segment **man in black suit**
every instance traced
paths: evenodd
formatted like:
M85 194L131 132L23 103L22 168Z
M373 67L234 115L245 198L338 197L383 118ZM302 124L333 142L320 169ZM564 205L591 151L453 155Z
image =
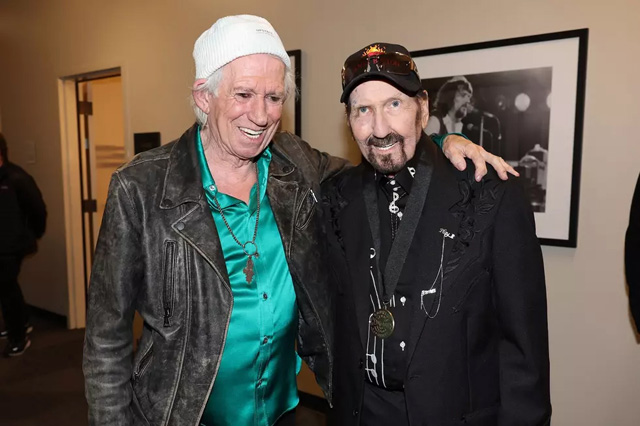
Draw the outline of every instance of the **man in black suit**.
M346 60L342 73L343 95L349 127L365 159L361 165L323 185L323 219L331 248L335 279L338 284L334 381L336 423L346 425L545 425L550 423L549 366L545 281L542 257L531 209L516 180L502 182L492 169L484 179L477 183L471 162L463 173L455 169L423 132L428 119L428 100L409 52L402 46L376 42L355 53Z

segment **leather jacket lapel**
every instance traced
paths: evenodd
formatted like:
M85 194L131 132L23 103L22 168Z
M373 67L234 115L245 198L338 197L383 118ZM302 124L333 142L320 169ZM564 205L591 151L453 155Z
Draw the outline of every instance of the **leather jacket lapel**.
M163 187L162 191L161 200L159 207L162 209L170 209L187 202L198 202L204 198L204 192L202 188L202 179L195 146L196 140L197 125L194 125L186 132L181 137L175 144L171 150Z
M159 207L163 209L173 209L185 205L186 214L172 224L172 228L201 254L214 269L222 281L230 288L229 280L225 261L216 227L204 194L200 169L195 146L197 125L194 125L176 142L170 153L169 161L163 187L161 201Z
M172 224L172 228L192 246L196 252L200 253L208 263L212 266L216 273L229 289L231 288L225 261L218 233L208 204L198 203L176 222Z
M269 169L269 178L267 186L267 193L283 244L287 258L290 258L290 253L295 223L295 208L298 195L299 186L295 177L295 168L293 163L279 153L278 151L274 150Z

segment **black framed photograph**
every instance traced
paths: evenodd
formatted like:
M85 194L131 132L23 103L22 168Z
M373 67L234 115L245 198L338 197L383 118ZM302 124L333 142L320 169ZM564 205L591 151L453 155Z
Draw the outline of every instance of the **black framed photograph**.
M569 247L577 247L577 233L580 173L588 35L588 28L569 31L440 48L411 52L418 68L423 86L429 95L430 117L425 131L429 134L462 133L491 152L502 157L517 170L534 213L538 237L541 244Z
M295 77L295 81L297 89L297 93L291 94L284 104L280 128L283 131L287 131L301 137L301 97L302 93L301 86L301 50L291 50L286 52L288 53L291 61L291 66Z

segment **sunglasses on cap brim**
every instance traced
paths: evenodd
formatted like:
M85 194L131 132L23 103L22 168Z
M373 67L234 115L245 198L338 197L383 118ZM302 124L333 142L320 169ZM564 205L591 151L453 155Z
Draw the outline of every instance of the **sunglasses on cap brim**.
M374 55L351 58L347 59L342 70L342 84L343 88L360 75L372 72L384 72L399 75L409 75L412 71L418 75L417 67L411 57L405 54L397 52L387 52Z

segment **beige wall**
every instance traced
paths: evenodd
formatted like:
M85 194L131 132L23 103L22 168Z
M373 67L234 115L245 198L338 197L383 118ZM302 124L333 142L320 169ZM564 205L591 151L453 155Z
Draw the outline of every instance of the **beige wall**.
M354 155L345 135L339 98L339 70L346 55L370 42L383 40L401 43L413 50L586 27L590 28L578 249L544 247L548 286L554 425L637 425L640 420L640 405L636 401L640 388L640 348L629 322L622 262L623 237L640 155L637 127L640 116L640 88L635 70L640 69L640 4L633 0L497 0L480 2L410 0L398 3L379 0L270 1L240 0L225 3L206 0L166 1L6 0L0 3L0 106L3 130L9 141L13 159L19 163L26 157L21 145L34 140L37 147L37 164L28 166L44 192L50 213L49 228L37 257L26 262L23 280L29 302L63 314L67 310L57 89L56 80L61 76L118 66L122 67L125 113L125 130L130 144L133 132L161 131L164 143L179 135L192 121L188 98L192 79L191 48L196 36L221 15L249 12L266 16L278 30L287 48L303 50L303 135L315 146L340 155Z

